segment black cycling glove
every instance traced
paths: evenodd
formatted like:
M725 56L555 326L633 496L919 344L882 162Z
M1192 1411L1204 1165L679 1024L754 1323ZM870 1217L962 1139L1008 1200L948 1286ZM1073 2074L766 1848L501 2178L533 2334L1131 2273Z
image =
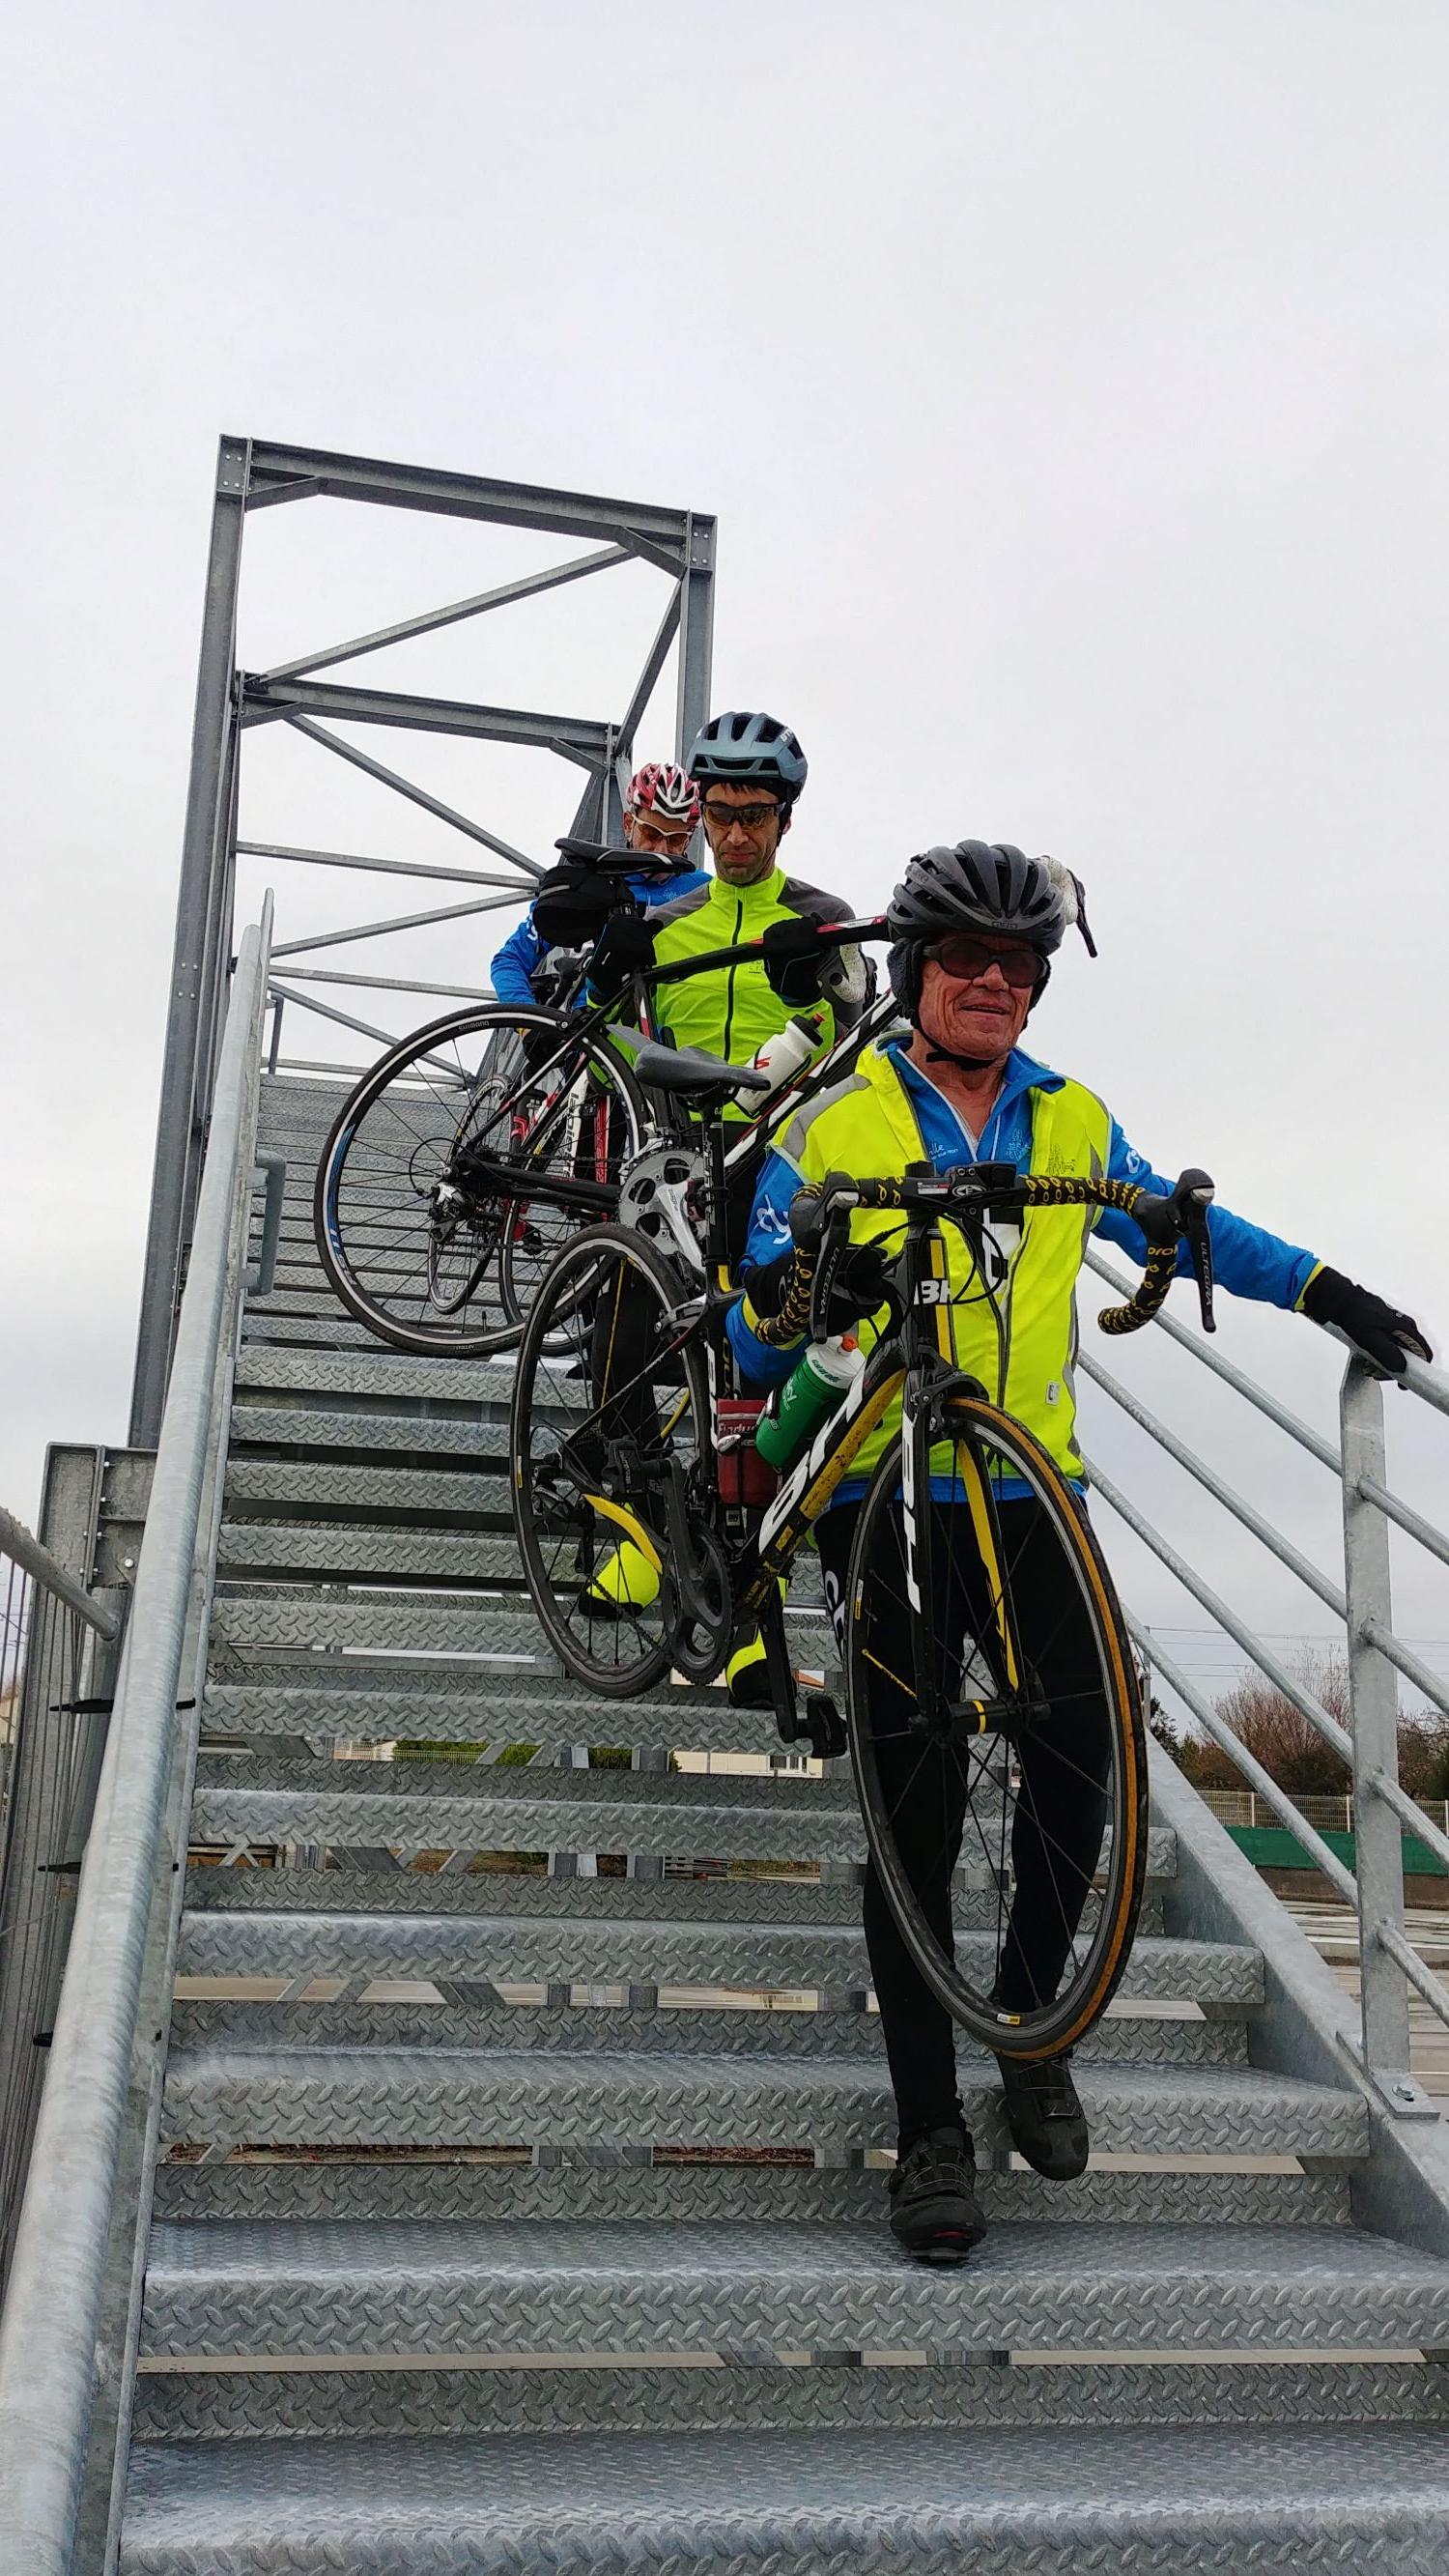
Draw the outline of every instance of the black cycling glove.
M542 878L532 906L532 921L542 940L552 946L589 946L621 903L620 882L579 861L565 861Z
M1377 1365L1395 1376L1404 1374L1407 1353L1427 1361L1433 1356L1428 1342L1413 1318L1395 1308L1327 1265L1316 1272L1302 1292L1299 1302L1301 1311L1318 1324L1336 1326L1350 1337Z
M589 964L588 980L590 992L599 1000L613 999L624 991L632 975L650 967L654 961L653 933L646 919L635 912L618 913L606 923Z
M822 947L817 926L802 918L789 918L770 923L763 933L761 945L765 973L773 991L792 1011L820 998L822 969L833 952Z
M878 1243L848 1245L840 1258L824 1321L830 1335L847 1334L864 1317L872 1315L887 1301L892 1262ZM750 1306L758 1317L773 1317L779 1310L787 1275L796 1256L788 1252L748 1273L744 1284Z

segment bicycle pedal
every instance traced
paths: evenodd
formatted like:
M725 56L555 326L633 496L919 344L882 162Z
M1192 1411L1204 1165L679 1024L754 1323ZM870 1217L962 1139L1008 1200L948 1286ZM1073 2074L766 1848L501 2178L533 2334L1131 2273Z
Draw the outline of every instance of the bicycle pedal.
M848 1741L844 1721L833 1699L823 1692L809 1692L806 1697L803 1732L809 1737L815 1757L823 1761L843 1755L847 1751Z

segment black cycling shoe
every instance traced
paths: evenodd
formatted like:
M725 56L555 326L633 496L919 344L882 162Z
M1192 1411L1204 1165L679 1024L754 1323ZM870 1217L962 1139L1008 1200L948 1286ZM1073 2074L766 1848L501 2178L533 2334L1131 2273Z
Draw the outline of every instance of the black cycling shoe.
M1035 2170L1050 2180L1065 2181L1077 2178L1086 2170L1089 2157L1089 2134L1085 2115L1072 2078L1069 2055L1027 2064L1004 2056L997 2057L1003 2081L1007 2122L1014 2147Z
M955 2125L937 2128L915 2141L901 2158L889 2184L891 2232L906 2251L924 2260L945 2263L962 2261L986 2232L987 2221L975 2194L976 2170L971 2143Z

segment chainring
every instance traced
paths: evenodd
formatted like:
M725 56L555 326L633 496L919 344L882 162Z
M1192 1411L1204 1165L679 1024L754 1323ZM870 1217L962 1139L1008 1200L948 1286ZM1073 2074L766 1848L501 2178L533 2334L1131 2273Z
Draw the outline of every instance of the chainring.
M617 1220L688 1263L693 1272L702 1273L704 1265L697 1226L689 1214L688 1194L693 1184L704 1181L706 1173L705 1156L697 1149L673 1143L648 1145L627 1162L620 1175Z
M673 1637L671 1657L674 1668L690 1682L703 1688L718 1679L734 1643L735 1591L729 1565L721 1542L703 1521L692 1529L691 1538L702 1580L692 1591L688 1610L683 1606L670 1562L662 1568L662 1580Z

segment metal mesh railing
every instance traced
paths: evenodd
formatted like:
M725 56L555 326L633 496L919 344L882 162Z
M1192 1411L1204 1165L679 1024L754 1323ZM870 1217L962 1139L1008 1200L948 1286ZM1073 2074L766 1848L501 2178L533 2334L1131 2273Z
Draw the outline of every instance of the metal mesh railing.
M105 1708L97 1704L98 1661L119 1630L115 1615L87 1595L17 1520L0 1510L0 1918L0 2282L4 2277L25 2180L104 1741Z

